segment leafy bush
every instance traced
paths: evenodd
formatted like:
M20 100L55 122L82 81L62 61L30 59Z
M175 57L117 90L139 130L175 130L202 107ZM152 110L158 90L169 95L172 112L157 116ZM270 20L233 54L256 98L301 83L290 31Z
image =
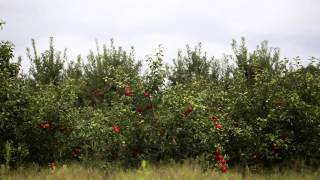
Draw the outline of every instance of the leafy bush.
M240 45L233 41L234 56L226 56L222 59L209 58L202 52L201 43L192 50L189 46L184 54L181 50L172 67L163 65L163 51L161 45L155 54L147 59L149 66L145 73L140 73L141 61L135 61L133 48L129 54L120 47L116 48L112 40L109 48L103 45L103 51L90 52L85 63L80 55L75 62L66 63L66 56L55 50L51 39L49 49L38 57L34 42L34 56L29 55L32 65L31 73L24 76L18 76L19 65L11 62L13 49L10 43L2 43L0 47L1 57L0 75L1 81L0 90L1 106L0 146L2 150L7 142L13 145L12 164L35 162L43 164L58 161L83 161L102 160L108 163L119 163L126 167L139 166L142 159L153 162L181 161L191 158L197 159L203 163L220 168L225 172L229 166L240 164L244 166L258 164L268 166L276 164L301 160L312 166L320 166L320 63L315 60L306 66L301 66L298 58L292 61L280 60L279 49L269 48L265 40L254 52L249 53L242 38ZM5 157L1 154L0 162L5 163Z

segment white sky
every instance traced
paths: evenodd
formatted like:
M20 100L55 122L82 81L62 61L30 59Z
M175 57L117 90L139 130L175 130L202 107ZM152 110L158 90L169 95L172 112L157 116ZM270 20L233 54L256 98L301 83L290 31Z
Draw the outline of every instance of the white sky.
M120 45L129 50L131 45L135 46L137 59L145 59L145 55L153 53L159 44L163 44L166 55L165 59L169 64L175 56L178 48L184 49L186 44L193 46L202 41L204 51L207 51L209 56L221 57L223 53L231 54L231 39L240 40L241 35L246 37L249 48L254 49L262 40L268 40L271 47L281 47L281 56L291 58L297 56L307 59L311 56L320 57L320 0L192 0L76 0L0 0L0 19L7 23L0 33L0 40L10 40L15 44L16 54L25 57L25 47L31 47L31 38L35 39L40 50L47 49L50 35L55 37L55 46L60 50L67 48L71 59L80 53L84 58L90 49L95 49L95 38L100 44L105 43L109 44L109 39L114 37L116 45ZM23 66L28 66L28 60L24 57Z

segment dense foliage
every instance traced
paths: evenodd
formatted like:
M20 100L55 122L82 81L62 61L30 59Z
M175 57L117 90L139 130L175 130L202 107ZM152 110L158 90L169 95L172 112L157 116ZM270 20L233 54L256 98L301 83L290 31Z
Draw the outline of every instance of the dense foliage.
M80 56L74 61L69 61L65 52L56 51L51 38L49 49L39 55L32 40L32 50L26 49L31 65L29 74L19 74L20 64L13 62L13 45L8 42L0 42L0 139L0 163L13 166L33 162L55 166L57 162L99 160L108 163L116 163L125 166L134 166L145 160L152 162L167 161L179 161L192 158L207 164L216 166L225 172L234 164L250 165L257 164L268 166L279 163L301 160L311 166L318 166L320 162L320 62L313 58L308 65L302 66L298 58L291 61L279 59L279 49L269 48L265 41L254 51L249 53L243 38L239 46L235 40L232 44L234 55L226 56L222 59L209 58L202 52L201 43L193 49L188 46L185 52L179 51L173 66L164 66L163 61L163 50L160 45L154 56L150 56L146 61L149 66L145 72L141 73L142 62L134 60L134 48L128 53L120 47L116 47L112 40L110 47L103 45L102 51L92 52L84 59Z

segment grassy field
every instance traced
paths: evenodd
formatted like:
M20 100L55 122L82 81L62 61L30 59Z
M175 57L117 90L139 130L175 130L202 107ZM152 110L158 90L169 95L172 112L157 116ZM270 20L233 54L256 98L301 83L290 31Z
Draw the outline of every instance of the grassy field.
M216 170L207 171L203 171L197 166L191 164L179 165L156 166L141 168L140 169L124 171L119 169L115 170L104 171L100 169L86 167L75 164L72 165L64 165L55 169L34 167L22 168L12 171L6 171L3 167L0 173L0 179L3 180L75 180L90 180L96 179L100 180L104 179L127 180L146 180L151 179L160 180L177 180L184 179L182 180L215 179L239 180L237 179L268 180L272 179L291 180L299 179L307 180L320 179L320 171L305 171L298 173L290 170L279 173L275 171L266 173L261 173L257 174L249 173L244 177L238 170L231 170L226 173L221 173Z

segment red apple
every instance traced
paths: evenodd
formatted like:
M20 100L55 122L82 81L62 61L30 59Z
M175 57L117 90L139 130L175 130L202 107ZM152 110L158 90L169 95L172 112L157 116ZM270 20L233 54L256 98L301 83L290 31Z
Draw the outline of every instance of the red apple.
M224 173L226 173L228 171L228 167L226 166L220 166L220 170Z
M219 161L223 160L224 158L225 157L221 154L219 154L215 156L215 159Z
M221 155L221 154L220 150L216 149L214 153L215 156Z
M190 105L189 104L185 112L181 114L184 116L187 116L188 115L193 111L193 107Z
M224 158L219 160L220 165L225 166L226 164L226 160Z
M139 105L138 107L137 105L136 110L138 113L142 113L143 111L143 110Z
M215 126L217 129L221 129L222 127L222 126L218 121L215 125Z
M126 87L125 90L125 91L124 95L127 96L132 96L132 91L130 87Z
M113 125L113 131L115 134L119 134L121 131L120 127L117 125Z
M190 113L193 111L193 108L190 104L187 108L186 112L189 114Z
M150 97L150 93L147 91L145 91L144 94L145 97Z
M39 128L46 129L50 129L51 127L50 123L47 122L47 121L43 121L45 122L41 122L39 125Z

